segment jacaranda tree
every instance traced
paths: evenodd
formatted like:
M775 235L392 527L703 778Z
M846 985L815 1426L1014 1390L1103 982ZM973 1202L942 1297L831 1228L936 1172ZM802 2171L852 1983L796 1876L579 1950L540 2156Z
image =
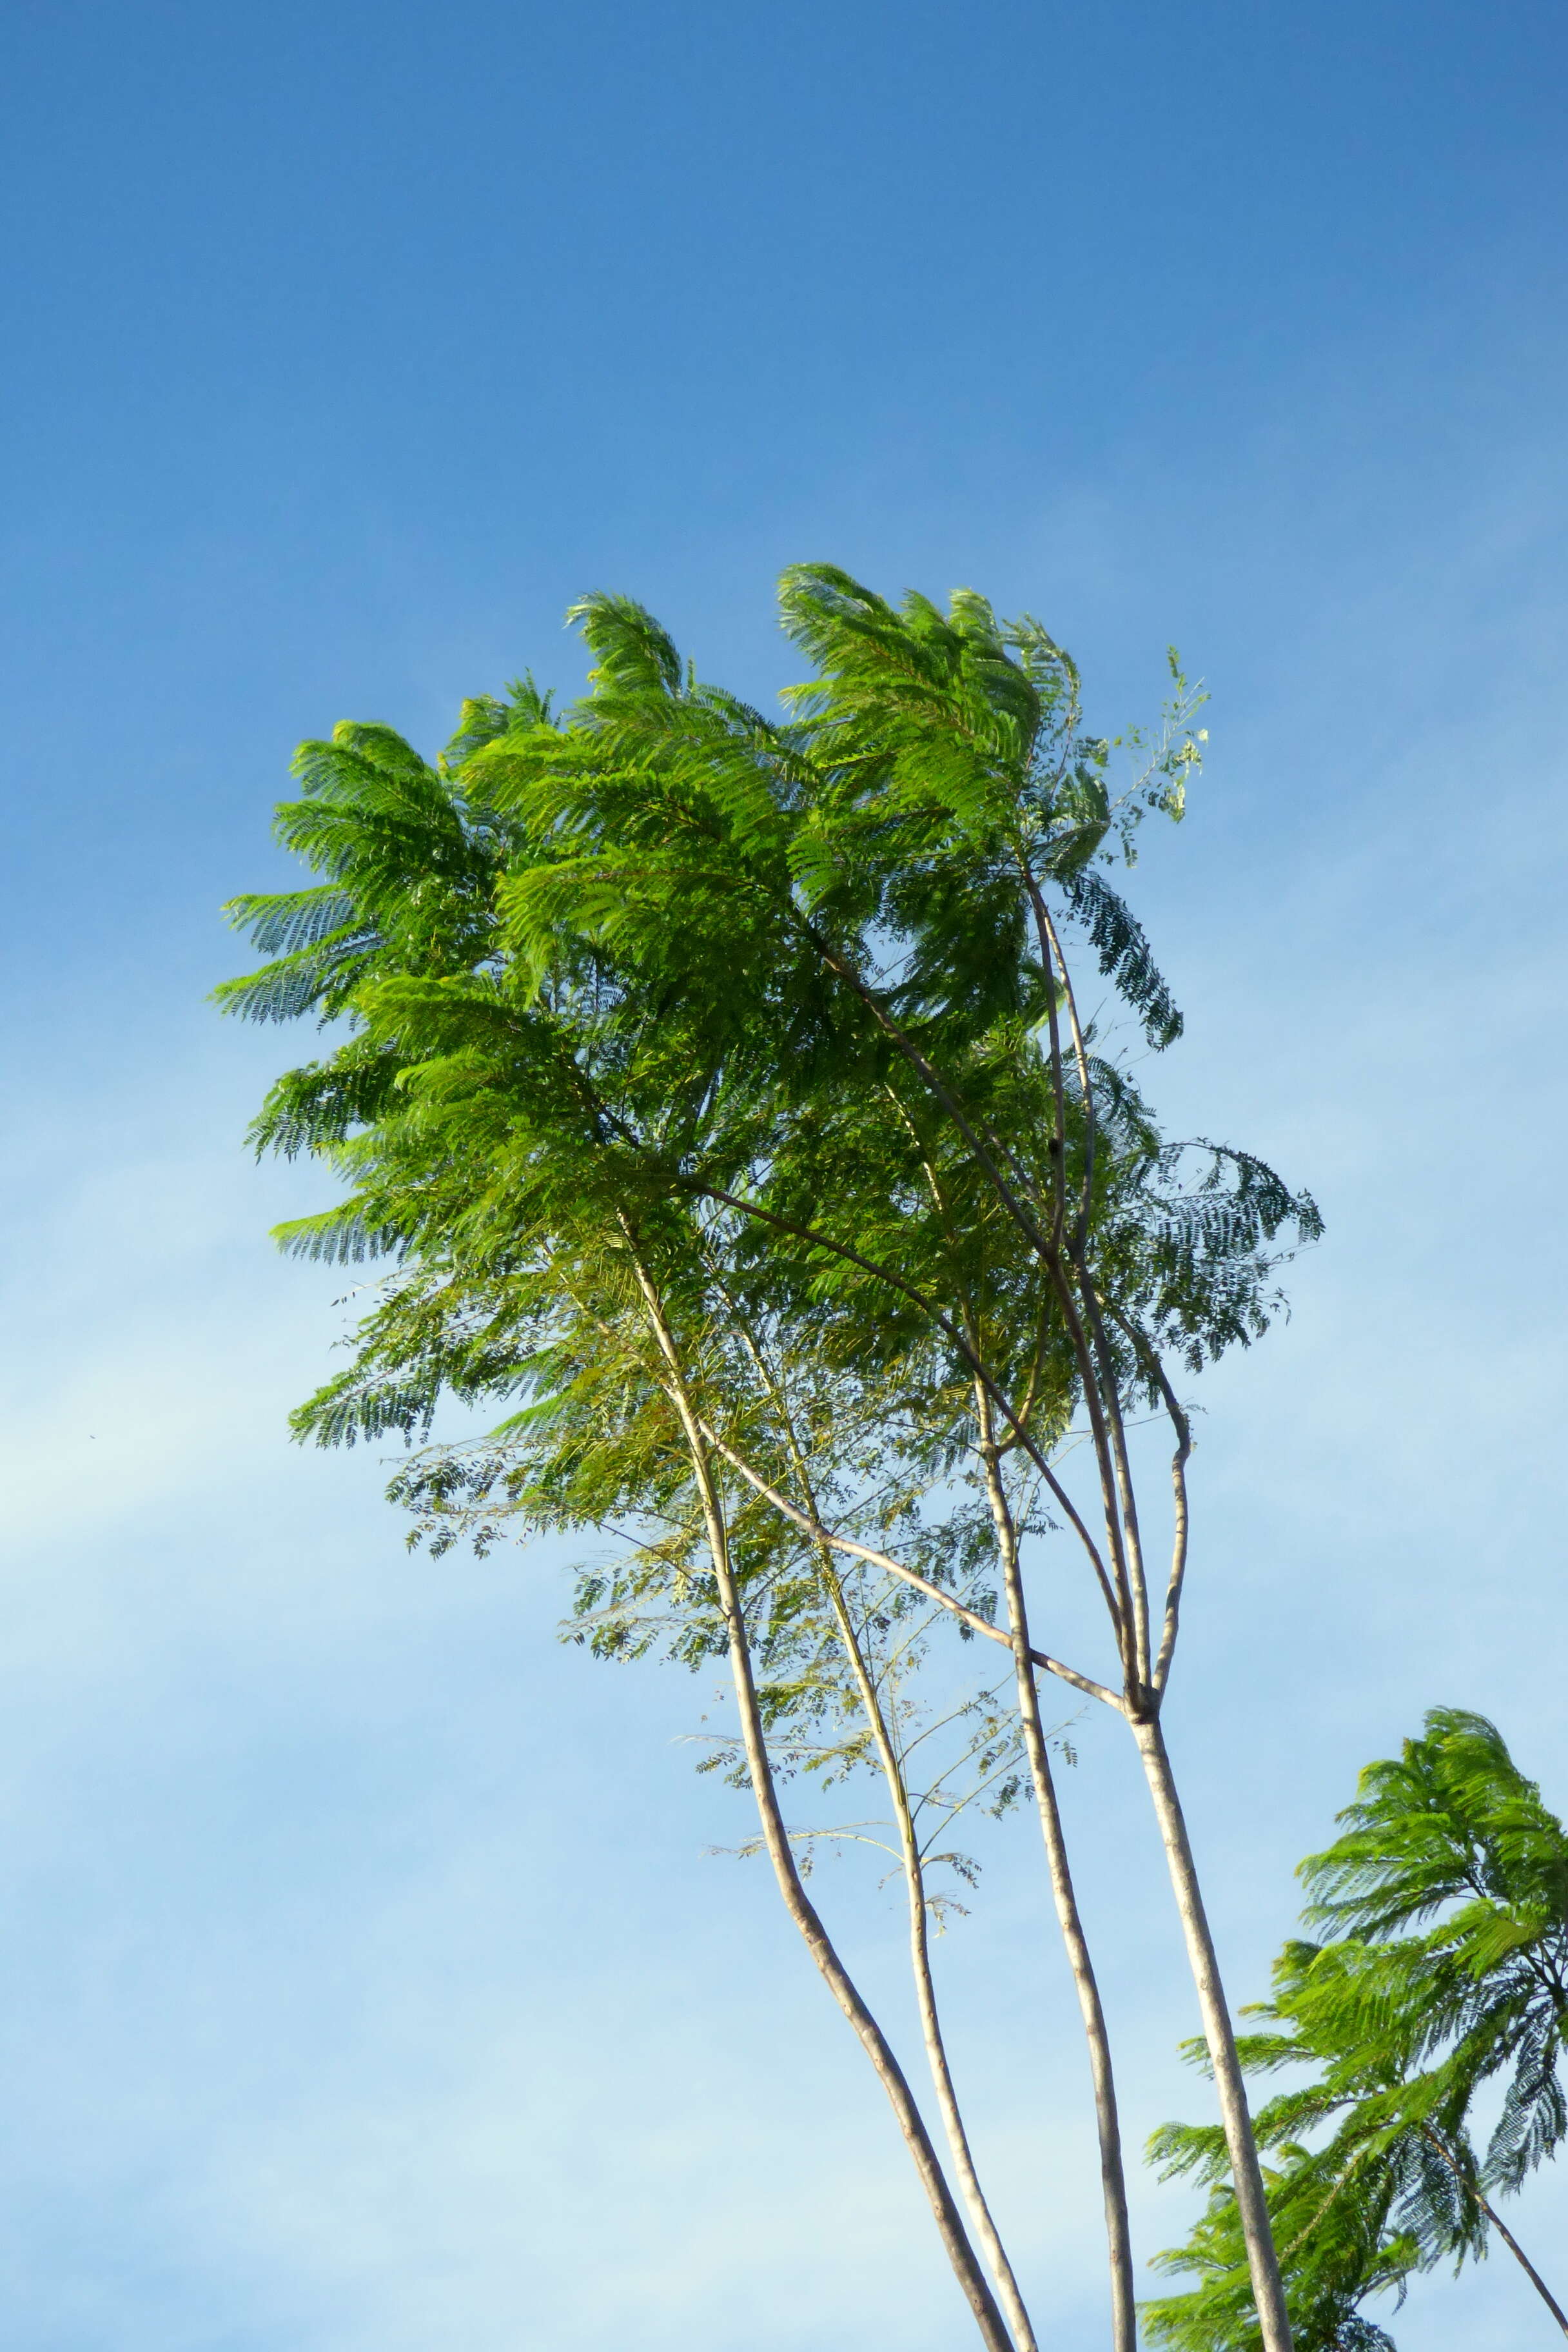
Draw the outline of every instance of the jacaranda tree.
M322 1154L350 1181L348 1200L285 1236L315 1255L387 1255L395 1267L347 1370L302 1412L300 1429L326 1440L426 1428L439 1395L513 1400L511 1418L477 1465L440 1452L411 1478L420 1508L501 1504L529 1525L637 1524L645 1537L605 1622L656 1600L691 1655L727 1650L761 1831L791 1913L885 2082L984 2340L1031 2342L1010 2269L984 2214L924 2000L928 2056L984 2269L908 2086L806 1896L777 1797L769 1736L795 1738L824 1689L852 1694L865 1755L908 1810L908 1783L843 1578L874 1572L1012 1658L1016 1738L1037 1807L1092 2057L1119 2352L1134 2344L1131 2264L1109 2040L1060 1832L1039 1676L1056 1676L1127 1721L1148 1777L1191 1956L1263 2343L1283 2352L1290 2337L1237 2053L1161 1726L1187 1566L1189 1423L1177 1382L1268 1327L1281 1248L1318 1232L1316 1211L1248 1153L1163 1139L1125 1066L1115 1021L1161 1048L1181 1025L1142 932L1105 871L1149 811L1175 815L1197 751L1185 687L1120 793L1110 745L1083 730L1076 669L1037 623L1001 624L978 596L892 607L827 566L784 575L784 627L815 668L780 723L697 678L646 612L607 597L578 609L595 662L589 697L562 721L531 687L466 707L458 739L432 768L386 729L348 727L305 751L279 831L325 877L315 888L236 905L271 963L227 992L233 1008L271 1019L310 1010L349 1024L334 1052L279 1081L256 1130L261 1147ZM1103 1604L1111 1664L1096 1675L1036 1644L1029 1567L1046 1543L1073 1545ZM1129 1423L1151 1408L1170 1422L1170 1566L1153 1591ZM1111 1023L1089 1019L1067 950L1075 939L1099 973ZM927 1901L904 1837L913 1919Z

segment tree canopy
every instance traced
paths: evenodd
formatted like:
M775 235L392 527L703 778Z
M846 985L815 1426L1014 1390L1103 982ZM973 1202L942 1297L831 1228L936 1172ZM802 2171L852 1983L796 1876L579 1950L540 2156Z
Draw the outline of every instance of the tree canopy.
M326 1053L277 1081L252 1131L258 1150L311 1154L338 1171L344 1197L281 1234L302 1256L389 1266L340 1371L299 1410L298 1433L329 1444L428 1435L444 1395L503 1411L488 1443L424 1455L395 1484L438 1542L450 1528L614 1527L629 1549L579 1584L576 1623L596 1647L623 1654L658 1640L692 1664L726 1650L743 1698L743 1759L786 1901L884 2076L984 2335L1001 2327L886 2052L818 1937L773 1800L768 1739L809 1743L837 1717L843 1751L902 1785L865 1666L868 1578L1015 1661L1017 1718L981 1751L1024 1757L1092 2048L1121 2352L1134 2326L1121 2164L1104 2026L1062 1847L1036 1684L1042 1670L1123 1714L1141 1744L1194 1962L1275 2352L1288 2346L1231 2033L1159 1719L1176 1642L1186 1562L1188 1419L1173 1383L1268 1328L1282 1256L1321 1229L1315 1205L1245 1150L1163 1134L1132 1065L1176 1039L1182 1021L1142 928L1110 876L1151 814L1178 818L1201 748L1196 696L1177 667L1161 725L1111 742L1084 728L1078 670L1036 620L1003 621L973 592L890 604L829 565L784 574L782 621L812 670L775 720L700 677L646 610L620 597L592 596L574 610L595 661L585 698L561 715L531 680L463 707L454 740L429 764L387 727L348 724L301 749L278 833L320 877L308 889L235 900L232 914L269 961L221 992L228 1010L267 1022L311 1013L335 1030ZM1034 1538L1073 1544L1103 1601L1110 1656L1090 1672L1034 1645L1021 1550ZM1163 1598L1152 1588L1127 1429L1141 1406L1172 1426L1173 1553ZM1018 2344L1028 2328L994 2249L990 2264ZM950 2117L949 2135L983 2242L988 2230ZM928 1898L907 1836L904 1864L920 1919ZM1096 974L1098 1015L1073 984L1074 960ZM1092 1474L1075 1494L1068 1457L1082 1449Z

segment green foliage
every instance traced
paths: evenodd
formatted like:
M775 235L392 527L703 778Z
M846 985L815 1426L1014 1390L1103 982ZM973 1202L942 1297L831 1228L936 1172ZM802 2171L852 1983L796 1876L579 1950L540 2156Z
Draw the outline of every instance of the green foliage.
M979 1362L1036 1452L1068 1441L1084 1372L1049 1276L977 1161L972 1134L988 1136L1041 1213L1079 1193L1113 1376L1154 1395L1152 1359L1171 1349L1193 1369L1268 1327L1280 1242L1316 1234L1317 1211L1248 1154L1165 1141L1119 1054L1094 1042L1064 1069L1052 1040L1063 982L1044 959L1043 892L1076 922L1135 1030L1166 1043L1180 1021L1140 928L1097 866L1153 809L1175 815L1197 753L1185 681L1126 789L1111 790L1112 746L1082 731L1077 668L1033 620L1006 625L967 591L944 614L918 595L895 609L829 567L800 567L782 583L784 628L816 667L778 723L696 677L652 616L624 598L591 596L574 611L594 657L587 698L560 719L531 681L464 705L452 742L432 766L386 727L346 724L297 755L302 796L279 809L279 834L321 878L302 891L236 900L230 912L273 961L219 992L226 1009L268 1021L308 1012L347 1027L335 1050L279 1077L252 1130L257 1149L310 1155L339 1171L347 1197L279 1231L293 1253L343 1265L385 1256L397 1265L352 1340L352 1361L295 1415L297 1433L322 1443L428 1435L439 1398L504 1403L511 1417L476 1457L442 1457L395 1483L398 1498L481 1529L556 1528L616 1528L620 1564L590 1571L578 1607L597 1649L637 1652L668 1601L680 1655L710 1656L719 1640L690 1471L628 1269L634 1259L658 1286L713 1423L798 1501L803 1475L842 1529L865 1528L989 1615L995 1575L973 1503L973 1376ZM722 1473L774 1681L786 1681L780 1643L810 1620L796 1537ZM1020 1455L1007 1465L1023 1524L1039 1519L1037 1474ZM797 1640L821 1678L816 1632ZM782 1365L771 1402L756 1370Z
M257 1149L316 1157L347 1187L338 1205L280 1230L289 1250L335 1264L394 1261L341 1371L295 1416L298 1433L325 1443L427 1435L440 1397L503 1403L511 1417L476 1460L440 1459L397 1483L400 1498L489 1527L500 1496L510 1527L617 1528L621 1564L591 1572L578 1612L597 1648L635 1652L668 1601L681 1655L710 1656L719 1640L690 1470L629 1268L656 1282L711 1421L783 1489L813 1496L989 1613L994 1576L971 1490L977 1362L1037 1450L1068 1440L1084 1370L1048 1275L975 1154L984 1136L1043 1217L1078 1195L1114 1377L1153 1394L1151 1357L1173 1348L1193 1369L1268 1327L1280 1242L1316 1234L1316 1210L1248 1154L1164 1140L1110 1037L1063 1068L1053 1039L1063 991L1040 929L1046 893L1077 923L1135 1031L1167 1043L1180 1021L1140 927L1096 866L1153 809L1174 815L1198 752L1184 680L1140 771L1113 792L1110 744L1082 730L1077 669L1034 621L1005 624L967 591L944 614L918 595L893 608L827 566L785 574L784 625L816 667L779 723L696 677L656 621L625 598L589 597L575 612L595 660L587 698L560 719L531 681L464 705L452 742L431 766L387 727L348 723L301 749L278 832L319 877L305 890L237 899L230 912L271 961L219 992L226 1009L267 1021L311 1013L345 1029L334 1050L280 1076L252 1130ZM797 1538L722 1475L777 1687L788 1641L823 1674ZM1008 1465L1025 1525L1039 1508L1036 1474L1021 1457Z
M1285 2136L1266 2111L1257 2120L1269 2211L1285 2281L1293 2336L1300 2352L1352 2352L1352 2347L1390 2347L1393 2340L1358 2308L1363 2298L1378 2291L1401 2290L1418 2256L1414 2240L1397 2227L1398 2189L1394 2168L1338 2147L1317 2153ZM1188 2172L1211 2184L1210 2202L1182 2250L1159 2258L1159 2268L1198 2273L1198 2286L1142 2305L1147 2340L1183 2352L1253 2352L1261 2344L1242 2234L1221 2136L1172 2125L1156 2135L1152 2147L1166 2177Z
M1194 1371L1268 1328L1281 1261L1321 1230L1315 1205L1247 1151L1163 1135L1130 1066L1180 1034L1181 1016L1138 920L1108 877L1152 814L1179 818L1204 740L1180 667L1157 729L1110 741L1084 727L1078 669L1035 619L1004 621L973 592L890 604L831 566L784 575L783 626L812 667L774 719L700 677L650 614L621 596L589 596L574 611L594 659L585 698L561 715L531 681L465 704L447 751L430 766L387 727L347 725L301 750L278 833L312 871L310 888L235 900L230 913L270 961L219 994L246 1017L339 1024L331 1050L279 1077L252 1129L257 1150L310 1156L335 1175L342 1197L279 1235L299 1255L387 1268L348 1344L350 1362L295 1414L302 1439L424 1444L392 1489L437 1553L456 1538L567 1529L587 1537L570 1631L605 1657L662 1654L700 1668L728 1643L741 1689L754 1670L767 1752L826 1787L879 1759L897 1793L921 1749L921 1854L967 1875L946 1829L969 1803L1004 1808L1021 1793L1017 1719L968 1654L958 1688L927 1709L920 1677L937 1624L994 1666L998 1547L982 1465L1026 1538L1070 1521L1106 1600L1119 1687L1060 1670L1144 1722L1156 1709L1176 1623L1180 1546L1160 1638L1120 1447L1128 1410L1145 1401L1175 1426L1177 1509L1190 1432L1166 1364ZM1104 1558L1057 1473L1087 1426L1107 1531ZM442 1399L506 1415L479 1446L428 1445ZM1095 1015L1081 1013L1064 939L1104 982ZM707 1760L741 1774L734 1743L715 1733Z
M1407 2066L1441 2053L1444 2068L1469 2100L1482 2082L1503 2078L1503 2106L1484 2162L1485 2183L1509 2192L1568 2134L1568 2108L1558 2071L1568 2032L1568 1833L1511 1759L1497 1727L1477 1715L1442 1707L1426 1716L1424 1738L1405 1742L1401 1759L1368 1767L1339 1841L1302 1864L1310 1925L1342 1931L1329 1958L1304 1961L1298 2005L1318 2032L1352 2049L1389 2041Z
M1567 2121L1559 2071L1568 2010L1568 1838L1489 1721L1458 1709L1437 1708L1398 1759L1369 1765L1334 1845L1302 1864L1311 1926L1345 1931L1325 1942L1288 1942L1276 1966L1274 2001L1256 2012L1274 2028L1243 2039L1242 2062L1251 2072L1299 2068L1307 2079L1268 2103L1255 2118L1288 2293L1301 2352L1377 2340L1359 2305L1445 2260L1479 2259L1489 2249L1488 2191L1510 2191L1563 2140ZM1151 2152L1167 2174L1193 2174L1210 2185L1210 2203L1185 2245L1160 2258L1163 2269L1196 2273L1197 2285L1146 2307L1150 2339L1194 2352L1241 2352L1259 2340L1222 2140L1205 2129L1173 2124L1155 2135ZM1483 2160L1471 2145L1468 2118L1480 2094L1501 2078L1502 2110Z
M1056 880L1132 1015L1166 1035L1177 1018L1137 926L1088 862L1152 807L1174 811L1196 752L1184 684L1145 771L1113 798L1107 744L1081 733L1076 670L1035 622L1004 625L966 592L945 616L919 596L895 610L826 566L785 575L784 625L819 667L782 726L693 677L658 624L626 599L592 597L576 610L595 660L588 699L561 723L531 684L464 708L452 745L432 769L386 728L346 725L298 756L306 797L279 811L279 834L328 879L312 890L235 901L235 919L280 955L220 995L249 1017L347 1016L354 1034L327 1060L286 1074L256 1123L257 1147L333 1158L353 1188L345 1206L288 1230L290 1248L340 1259L384 1250L422 1265L522 1268L527 1237L547 1249L563 1204L656 1219L666 1240L690 1234L832 1362L877 1370L911 1398L967 1397L970 1366L923 1301L939 1300L1056 1431L1071 1418L1075 1377L1038 1269L889 1027L900 1022L1043 1202L1066 1183L1088 1185L1102 1292L1125 1321L1194 1365L1267 1328L1279 1237L1316 1234L1316 1210L1247 1156L1203 1148L1195 1183L1116 1061L1093 1057L1094 1118L1069 1073L1067 1132L1055 1136L1044 1020L1053 993L1030 939L1030 892ZM440 1282L422 1287L420 1365L473 1396L498 1360L468 1336L430 1340ZM304 1427L338 1438L353 1433L352 1378ZM387 1330L374 1323L373 1360L386 1367Z
M279 805L277 837L327 880L294 893L246 895L229 903L230 918L271 961L260 971L226 983L216 992L222 1007L253 1019L281 1022L312 1010L328 1021L348 1011L364 982L390 971L466 971L483 961L493 924L494 880L507 844L482 799L460 787L447 760L430 769L395 732L385 726L342 722L329 740L302 743L293 763L304 797ZM494 709L467 704L455 747L461 761L494 725Z

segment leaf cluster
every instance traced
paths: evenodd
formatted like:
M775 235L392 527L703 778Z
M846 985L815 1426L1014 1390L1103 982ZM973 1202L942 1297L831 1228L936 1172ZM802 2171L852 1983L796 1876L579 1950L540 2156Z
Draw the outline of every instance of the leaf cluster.
M702 1511L668 1374L646 1326L646 1286L658 1291L702 1412L779 1486L832 1503L838 1525L889 1528L931 1580L990 1603L984 1525L970 1511L977 1370L1037 1461L1068 1442L1083 1402L1083 1347L1031 1232L1067 1233L1105 1314L1100 1370L1130 1393L1158 1397L1165 1352L1194 1369L1268 1327L1280 1258L1320 1229L1314 1205L1247 1153L1164 1139L1131 1074L1120 1022L1142 1049L1169 1044L1181 1021L1146 938L1106 872L1151 811L1176 816L1200 749L1185 680L1119 791L1110 744L1083 729L1077 668L1035 620L1004 622L974 593L889 604L830 566L786 572L781 617L814 672L774 720L697 676L654 618L623 597L592 596L574 613L595 661L585 698L561 715L531 682L463 707L456 736L432 765L384 726L346 725L300 751L279 835L320 877L304 890L236 900L231 913L271 961L219 993L234 1013L342 1024L333 1049L279 1078L252 1131L257 1150L314 1156L344 1185L337 1205L280 1229L286 1248L329 1263L391 1265L338 1373L295 1416L299 1434L323 1443L428 1435L441 1398L507 1411L488 1447L433 1457L395 1486L441 1540L451 1528L616 1531L578 1595L584 1637L618 1655L666 1640L694 1663L720 1641ZM752 1491L718 1472L775 1708L803 1718L828 1685L822 1569ZM1078 936L1108 988L1110 1030L1063 1055L1067 978L1054 925Z
M1302 1864L1310 1926L1342 1933L1287 1943L1275 1968L1273 2001L1257 2011L1271 2028L1241 2039L1242 2063L1255 2073L1293 2068L1306 2078L1265 2105L1255 2118L1259 2145L1272 2158L1267 2189L1298 2340L1305 2351L1370 2340L1362 2303L1448 2258L1458 2264L1486 2254L1491 2219L1487 2193L1508 2193L1561 2144L1568 2120L1559 2072L1568 2006L1568 1834L1514 1763L1496 1726L1463 1709L1436 1708L1397 1759L1369 1765L1333 1845ZM1152 2341L1218 2352L1259 2341L1222 2137L1206 2128L1171 2124L1155 2136L1151 2151L1168 2174L1193 2174L1210 2184L1210 2203L1186 2244L1160 2258L1163 2268L1197 2273L1196 2286L1147 2306ZM1471 2145L1469 2118L1486 2087L1501 2080L1501 2113L1483 2157Z

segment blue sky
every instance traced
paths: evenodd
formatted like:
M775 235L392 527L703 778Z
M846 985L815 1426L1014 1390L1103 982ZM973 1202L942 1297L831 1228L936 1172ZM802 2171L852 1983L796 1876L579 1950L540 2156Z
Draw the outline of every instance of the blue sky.
M1211 683L1212 762L1185 827L1151 844L1134 881L1190 1025L1156 1082L1173 1122L1250 1141L1319 1193L1330 1238L1295 1274L1295 1321L1208 1385L1189 1644L1171 1714L1236 1997L1254 1996L1292 1916L1290 1873L1373 1756L1442 1700L1490 1710L1563 1808L1562 1048L1567 357L1562 14L1547 5L824 5L100 7L15 2L5 19L4 728L7 814L7 1637L0 1646L0 2175L8 2339L37 2352L843 2352L886 2337L942 2352L965 2331L883 2107L756 1869L707 1853L745 1833L738 1802L690 1773L700 1685L597 1667L552 1640L564 1587L552 1558L411 1560L373 1460L303 1455L282 1427L340 1328L332 1286L271 1255L268 1223L315 1197L309 1176L251 1168L238 1139L281 1041L217 1025L202 1000L236 961L216 903L282 873L266 829L294 740L353 714L438 744L461 699L527 667L570 690L583 667L561 613L592 585L647 600L713 674L762 697L790 675L770 609L780 566L826 555L889 588L973 583L1073 646L1108 726L1153 705L1169 640ZM979 1909L941 1951L984 2158L1052 2342L1103 2340L1081 2063L1032 1853L1023 1832L996 1844ZM1109 1990L1132 2137L1202 2102L1173 2054L1193 2020L1149 1830L1115 1727L1085 1724L1067 1797ZM1536 2309L1501 2262L1412 2298L1400 2342L1505 2352L1540 2340ZM900 2019L896 1913L849 1871L820 1880L857 1960ZM1520 2200L1538 2252L1566 2237L1560 2180ZM1142 2251L1180 2233L1182 2200L1141 2183Z

